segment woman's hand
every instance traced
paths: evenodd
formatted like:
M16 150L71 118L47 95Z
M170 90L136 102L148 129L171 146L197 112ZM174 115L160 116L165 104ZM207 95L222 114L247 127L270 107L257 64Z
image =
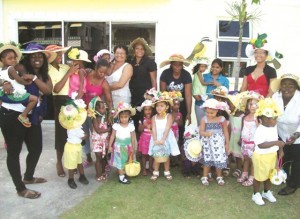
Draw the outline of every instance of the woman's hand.
M186 116L186 122L189 126L191 123L191 116L192 115L188 114Z
M299 137L300 134L297 132L295 133L288 138L286 142L286 145L290 145L294 144L294 143L300 136Z
M10 82L5 82L2 87L5 94L11 94L13 91L14 90Z

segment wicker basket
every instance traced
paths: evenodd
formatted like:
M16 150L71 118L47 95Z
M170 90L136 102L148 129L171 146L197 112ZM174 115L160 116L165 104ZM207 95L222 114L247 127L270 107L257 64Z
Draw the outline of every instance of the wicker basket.
M164 163L168 161L169 157L154 157L155 162L160 163Z

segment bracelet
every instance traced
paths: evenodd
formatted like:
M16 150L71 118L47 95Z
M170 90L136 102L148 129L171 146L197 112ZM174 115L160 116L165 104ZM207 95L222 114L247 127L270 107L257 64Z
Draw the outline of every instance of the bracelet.
M35 74L32 80L33 81L34 81L38 78L37 77Z

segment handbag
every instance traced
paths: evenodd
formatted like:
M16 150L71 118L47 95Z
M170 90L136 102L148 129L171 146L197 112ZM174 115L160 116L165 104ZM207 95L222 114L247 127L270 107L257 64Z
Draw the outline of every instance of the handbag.
M127 163L125 166L125 172L127 176L136 176L140 173L141 167L140 163L134 159L134 155L132 152Z
M286 182L287 176L286 172L283 170L282 165L283 167L282 162L282 158L279 158L276 166L278 166L272 170L271 170L269 178L272 184L277 185L279 185Z

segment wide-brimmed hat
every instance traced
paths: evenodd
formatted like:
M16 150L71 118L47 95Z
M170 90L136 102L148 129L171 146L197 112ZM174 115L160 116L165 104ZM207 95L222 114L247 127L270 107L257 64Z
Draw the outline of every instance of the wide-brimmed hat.
M100 58L101 60L101 57L105 54L109 54L110 56L110 63L114 58L114 56L110 51L106 49L103 49L99 51L93 58L93 59L96 63Z
M83 100L81 99L77 99L79 100L69 101L66 106L62 106L59 115L59 121L62 127L63 127L66 129L73 129L81 127L82 125L85 121L87 116L87 112L85 108L86 106Z
M248 45L247 45L245 50L246 56L250 58L254 58L254 53L257 49L261 49L266 51L268 52L268 56L267 60L270 61L274 58L274 52L271 48L266 38L267 38L267 34L263 33L265 34L258 34L257 38L251 39L251 40Z
M152 55L152 51L149 46L147 42L144 38L139 37L135 39L130 43L129 48L129 52L134 55L134 50L136 45L139 44L143 46L145 51L145 53L147 56L151 56Z
M96 104L97 102L101 102L102 101L100 97L98 96L97 96L93 98L92 99L89 104L88 107L88 116L94 118L96 117Z
M78 60L87 62L91 62L88 58L88 54L87 52L83 50L79 50L76 48L72 48L70 52L68 53L68 57L72 60Z
M47 50L51 51L53 52L57 52L55 53L59 52L64 53L68 51L71 47L72 46L64 47L58 45L52 44L53 45L49 45L44 49Z
M144 109L143 108L148 106L152 107L152 102L153 104L152 100L147 99L141 104L142 105L135 108L140 112Z
M228 112L230 112L228 104L225 102L219 101L215 99L211 98L211 99L206 100L200 108L207 108L221 110Z
M238 109L241 111L245 112L245 111L247 107L247 101L250 99L254 99L258 101L264 98L264 96L256 92L252 91L244 91L239 94L240 98L240 101Z
M57 56L56 52L48 51L50 50L45 50L45 47L39 44L35 43L29 43L24 50L20 51L24 54L42 53L44 53L47 59L48 63L49 63L53 62L56 58Z
M281 81L285 79L289 79L294 80L299 87L300 87L300 81L299 77L293 74L284 74L279 78L275 79L271 81L270 87L273 92L275 92L279 90L280 89Z
M166 102L170 104L170 106L173 106L173 99L170 97L169 92L165 91L163 92L157 91L159 92L154 93L154 96L152 100L153 102L152 107L155 107L155 104L161 102Z
M217 87L213 90L212 90L210 94L216 96L217 96L228 99L229 98L228 95L229 91L228 90L225 86L219 86Z
M170 98L172 98L175 102L175 100L181 102L182 102L184 98L182 97L182 93L179 91L170 91L169 94Z
M190 63L190 61L184 58L182 55L178 54L174 54L170 56L169 59L168 59L164 61L160 64L160 68L164 67L164 66L168 65L172 62L181 62L185 65L188 66Z
M258 107L255 113L255 116L265 116L269 118L273 117L277 117L281 115L282 113L277 104L272 98L264 98L266 99L261 99L258 103Z
M202 147L201 142L198 137L194 137L196 138L192 138L185 141L184 146L185 155L187 159L193 162L197 162L201 159L201 155Z
M192 62L194 65L201 64L205 64L203 65L209 66L209 59L206 57L197 57L193 59Z
M12 42L6 44L0 43L0 54L4 51L10 49L14 51L16 53L17 57L16 56L17 62L19 62L22 56L20 49L17 45L16 43ZM2 63L0 59L0 68L2 65Z
M125 111L129 111L131 112L131 116L134 116L136 113L136 109L131 106L130 104L123 102L119 102L115 112L114 117L115 119L119 114L120 112Z

